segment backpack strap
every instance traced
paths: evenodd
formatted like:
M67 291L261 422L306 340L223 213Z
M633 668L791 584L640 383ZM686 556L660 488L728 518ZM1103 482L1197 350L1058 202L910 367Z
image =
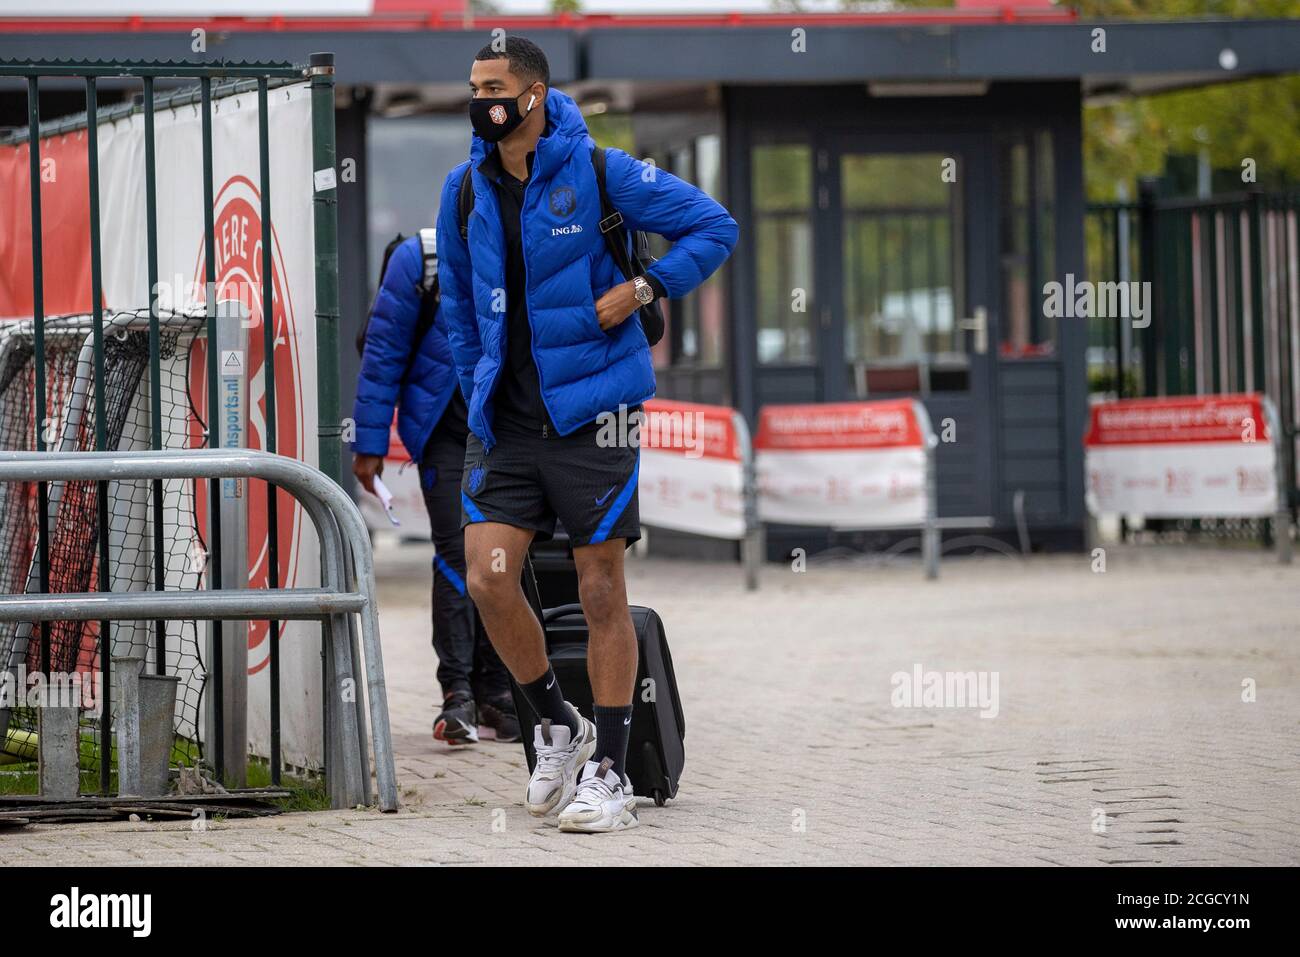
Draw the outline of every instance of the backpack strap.
M419 231L424 269L421 283L418 288L420 294L419 309L406 364L400 381L405 382L414 366L424 340L434 325L440 305L440 291L438 279L438 261L436 249L436 228L426 227Z
M436 229L432 227L427 227L419 229L419 236L422 248L423 266L423 274L421 288L422 292L427 292L432 288L437 276L438 266L436 243Z
M631 280L645 271L645 264L654 260L650 258L643 231L634 231L630 244L628 230L622 215L613 205L608 195L606 184L606 154L604 148L592 147L591 159L598 186L601 208L600 230L615 264L625 279ZM664 335L665 324L661 308L656 301L636 310L650 346L656 345Z
M472 186L472 166L467 166L459 187L458 196L458 217L459 229L462 240L467 240L469 219L475 204L475 195Z
M358 355L363 355L366 335L368 330L371 317L378 299L379 292L391 258L396 249L404 242L406 237L400 231L387 245L384 250L379 275L379 281L374 298L366 312L356 336L355 343Z
M620 212L613 207L608 195L606 185L606 157L604 148L597 146L591 150L591 160L596 176L601 207L601 219L599 223L600 230L609 240L611 232L623 224L623 218Z
M591 158L596 177L600 199L602 217L599 223L599 227L616 265L625 279L632 279L637 273L636 267L631 259L628 248L628 233L621 213L613 205L606 190L606 162L605 149L593 146Z

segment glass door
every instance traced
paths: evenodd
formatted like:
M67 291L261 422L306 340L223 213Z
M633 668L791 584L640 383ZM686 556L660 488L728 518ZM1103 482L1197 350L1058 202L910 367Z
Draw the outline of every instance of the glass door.
M962 182L944 183L939 176L947 157L940 153L852 153L841 156L843 348L849 394L860 399L883 392L927 392L933 389L964 389L968 387L968 357L958 319L966 314Z
M914 396L923 399L940 438L940 516L971 517L991 515L994 421L989 344L993 343L991 285L997 272L995 217L989 153L978 135L934 134L839 137L818 161L833 256L817 257L828 302L821 352L825 356L826 396L829 401Z

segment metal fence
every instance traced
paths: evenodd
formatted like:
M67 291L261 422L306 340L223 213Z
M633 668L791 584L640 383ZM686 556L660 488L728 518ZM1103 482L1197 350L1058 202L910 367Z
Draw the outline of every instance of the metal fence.
M1099 282L1150 282L1150 314L1137 323L1128 315L1093 320L1091 342L1105 353L1108 370L1102 390L1123 397L1259 392L1271 399L1278 412L1282 454L1290 507L1297 506L1296 438L1300 412L1300 248L1297 225L1300 214L1300 193L1245 192L1202 199L1158 199L1152 183L1144 183L1138 202L1090 204L1086 223L1090 279Z
M90 386L83 395L86 447L99 452L114 452L111 379L120 364L109 359L102 276L101 193L98 124L106 119L132 112L143 113L146 249L150 302L146 314L134 316L140 351L141 375L150 396L149 449L166 448L162 397L166 388L162 363L170 329L158 306L158 203L154 115L160 108L194 103L201 111L206 306L196 323L211 345L217 338L216 265L218 256L214 224L213 101L232 92L257 91L261 237L261 301L267 314L263 322L265 451L276 453L275 325L269 315L274 296L273 229L270 165L269 90L287 82L310 82L313 171L335 169L333 54L314 54L308 64L65 61L29 62L0 61L0 76L25 78L28 98L28 126L0 138L5 143L27 142L31 216L33 305L28 332L31 405L26 434L16 447L45 454L56 445L45 427L58 400L49 359L68 352L58 339L66 323L46 321L42 210L42 136L71 129L84 130L88 177L91 312L84 319L90 345ZM338 361L337 189L332 177L317 178L313 198L319 469L337 482L342 467ZM99 593L112 591L112 570L121 556L114 554L110 481L100 477L85 480L85 572ZM51 578L54 521L50 481L34 481L31 571L24 592L42 594L78 590ZM96 729L100 791L109 794L112 750L112 636L117 616L103 615L92 633L104 688ZM273 601L257 605L269 620L270 768L272 782L279 785L282 772L280 622L271 616ZM214 616L212 651L205 691L215 709L214 740L206 742L203 757L217 779L224 777L222 619ZM84 84L86 116L52 124L40 123L41 81L48 78L77 78ZM153 533L150 584L158 592L166 591L167 555L164 482L161 473L147 479L148 514ZM223 541L218 476L208 476L207 588L221 591ZM279 495L275 481L267 480L268 589L279 589ZM99 80L110 77L139 80L140 92L135 103L99 109ZM217 349L206 349L206 377L209 411L203 442L211 450L222 447L213 412L219 384ZM58 622L44 615L39 621L33 658L46 675L58 650ZM161 603L153 620L151 657L158 674L166 674L176 654L171 647ZM157 80L182 81L181 89L159 93Z
M339 807L370 801L369 774L361 696L348 694L358 669L354 615L359 616L381 809L396 810L397 793L375 599L376 583L368 536L357 506L338 484L298 460L254 450L170 450L154 452L0 453L0 483L35 481L54 486L57 494L76 481L107 481L260 477L291 493L305 508L322 546L322 587L248 591L231 588L191 592L163 591L0 595L0 622L117 621L203 619L214 621L254 619L275 614L283 619L320 620L335 667L328 677L331 697L354 705L337 709L330 732L340 759Z

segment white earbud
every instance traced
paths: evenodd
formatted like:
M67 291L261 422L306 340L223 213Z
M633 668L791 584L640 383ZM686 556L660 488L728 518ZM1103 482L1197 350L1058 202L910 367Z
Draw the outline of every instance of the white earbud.
M530 100L528 106L528 110L530 113L536 100L535 94L530 96Z

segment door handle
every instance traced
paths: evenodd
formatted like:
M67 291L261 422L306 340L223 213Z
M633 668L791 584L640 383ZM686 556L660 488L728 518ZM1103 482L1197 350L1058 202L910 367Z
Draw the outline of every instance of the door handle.
M987 308L980 306L974 309L972 317L959 320L958 327L966 331L974 332L974 352L982 355L987 352L988 340L988 323Z

